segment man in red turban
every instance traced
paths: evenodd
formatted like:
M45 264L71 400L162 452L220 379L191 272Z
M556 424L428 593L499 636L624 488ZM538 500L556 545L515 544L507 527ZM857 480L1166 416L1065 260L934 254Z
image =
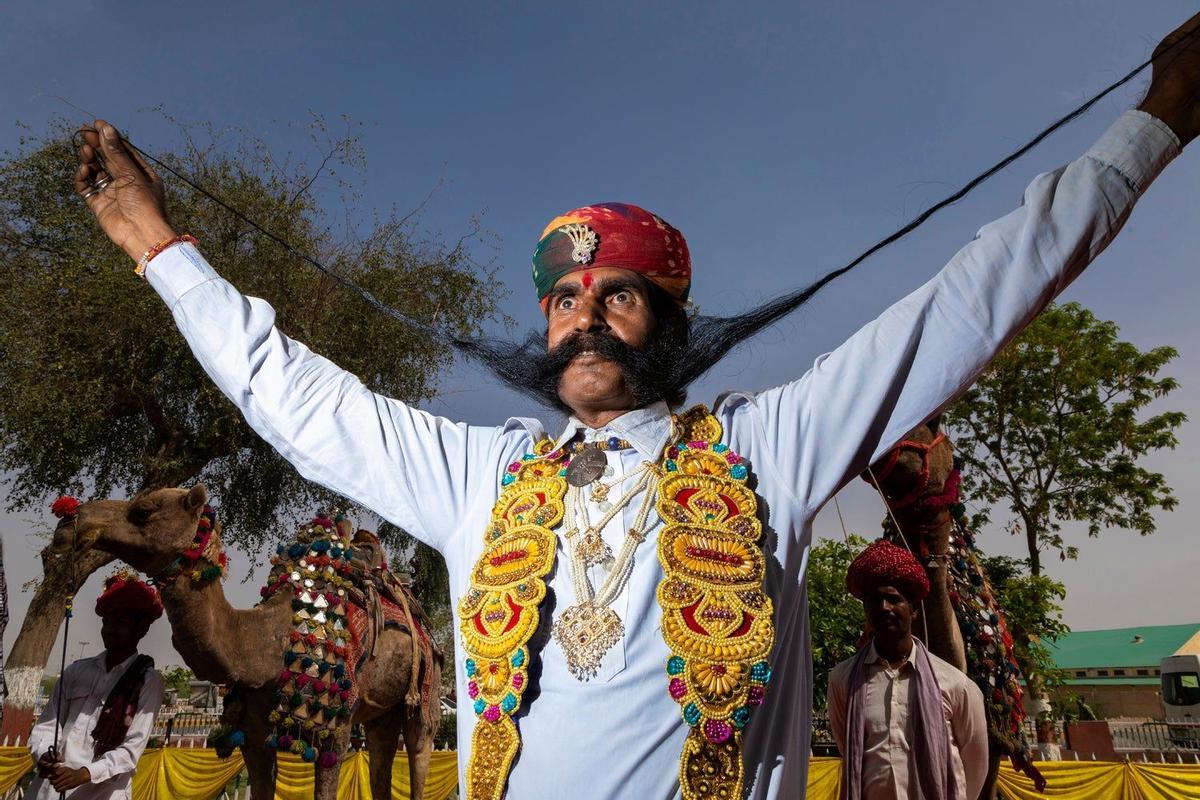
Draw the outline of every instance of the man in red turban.
M56 686L28 742L39 771L26 796L48 800L65 791L72 800L129 798L132 774L145 747L163 696L163 684L151 657L138 654L137 645L164 611L156 590L129 573L119 573L108 578L94 608L102 621L101 636L106 649L101 654L69 664ZM57 753L53 745L56 725L61 724Z
M912 633L913 622L920 617L920 604L931 588L924 568L908 550L881 539L862 552L852 563L846 576L849 593L863 602L872 638L855 656L837 665L829 675L828 722L843 758L842 797L846 800L899 800L916 796L931 800L976 800L988 768L987 728L982 691L952 665L932 654Z

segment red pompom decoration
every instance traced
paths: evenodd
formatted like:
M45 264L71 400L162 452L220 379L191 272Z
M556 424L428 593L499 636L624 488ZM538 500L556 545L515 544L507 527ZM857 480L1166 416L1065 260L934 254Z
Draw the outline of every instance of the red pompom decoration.
M64 495L55 500L51 505L50 509L53 515L61 519L75 516L81 503L79 500L73 497Z

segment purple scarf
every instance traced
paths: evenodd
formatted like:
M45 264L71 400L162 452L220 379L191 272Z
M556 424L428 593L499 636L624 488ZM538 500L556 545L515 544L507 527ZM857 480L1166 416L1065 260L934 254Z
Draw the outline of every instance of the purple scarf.
M922 642L914 637L910 661L913 667L916 686L916 704L910 711L914 721L913 752L909 754L910 775L918 781L919 795L923 800L956 800L958 792L950 750L950 737L945 724L941 692L927 649ZM845 739L847 752L843 753L843 773L841 800L861 800L865 733L866 677L866 658L872 647L865 646L857 653L849 675Z

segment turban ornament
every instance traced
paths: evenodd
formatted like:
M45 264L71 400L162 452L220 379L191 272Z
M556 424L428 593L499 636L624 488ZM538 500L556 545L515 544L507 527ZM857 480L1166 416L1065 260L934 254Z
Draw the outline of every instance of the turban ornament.
M103 618L110 615L141 616L156 620L163 614L163 608L158 593L153 587L129 573L119 572L106 579L104 592L97 598L95 610L97 615Z
M691 281L691 263L686 241L680 232L656 215L634 205L615 203L602 203L575 209L553 219L545 229L533 257L533 278L539 301L546 312L549 292L564 275L583 269L598 267L615 267L637 272L682 306L688 301Z
M871 592L881 586L894 586L911 602L919 602L927 596L931 587L924 568L908 550L885 540L880 540L867 547L851 564L847 573L847 586L853 596L865 602Z

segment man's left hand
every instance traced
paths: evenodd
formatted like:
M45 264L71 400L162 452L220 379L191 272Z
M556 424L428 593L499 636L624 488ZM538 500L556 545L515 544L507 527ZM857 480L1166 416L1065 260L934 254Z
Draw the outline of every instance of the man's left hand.
M1155 50L1152 81L1146 96L1139 108L1163 121L1174 131L1185 146L1200 134L1200 30L1200 14L1196 14L1164 39Z
M91 776L87 767L71 768L64 765L58 765L51 774L51 784L55 790L61 792L73 789L91 782Z

